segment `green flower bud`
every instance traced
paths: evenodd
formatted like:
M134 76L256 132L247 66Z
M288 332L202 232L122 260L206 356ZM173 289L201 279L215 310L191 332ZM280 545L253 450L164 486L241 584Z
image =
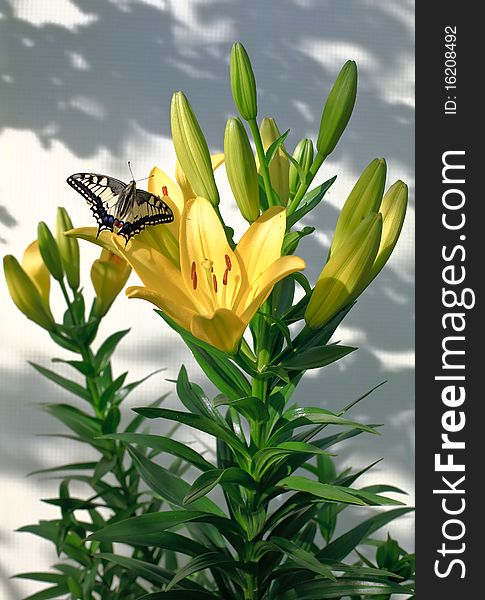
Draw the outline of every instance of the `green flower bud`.
M230 77L232 93L235 103L243 119L248 121L256 118L257 114L257 101L256 84L254 75L249 57L244 47L241 43L237 42L232 46L230 61Z
M312 141L309 139L302 139L298 144L294 150L293 157L302 168L306 176L313 161L313 154L314 154ZM301 182L299 174L294 164L290 162L289 171L289 187L290 197L293 198Z
M65 232L74 229L71 220L65 208L58 207L57 213L55 234L64 270L70 287L74 290L79 289L80 279L80 268L79 245L76 238L65 236Z
M342 68L329 94L323 110L317 142L317 152L324 157L328 156L334 149L347 125L353 110L355 102L357 89L357 67L354 61L348 60Z
M366 217L371 213L378 212L384 190L387 170L385 159L374 159L365 169L355 184L344 205L338 219L335 230L330 251L330 255L339 248L362 221Z
M60 251L56 241L49 228L44 222L40 222L38 226L38 240L40 253L45 264L51 274L56 280L61 281L64 275Z
M25 250L22 259L21 265L26 273L37 287L46 304L49 305L50 287L50 282L51 276L40 254L38 240L34 240Z
M389 189L384 196L381 203L380 210L383 220L382 236L377 256L371 270L368 283L373 280L384 266L392 253L400 235L404 221L407 208L408 198L408 186L403 182L398 179Z
M255 160L246 131L240 120L235 118L230 118L227 122L224 139L224 150L227 176L237 204L244 218L251 223L257 219L260 213L259 198L259 187Z
M103 317L108 311L114 301L123 288L131 272L131 268L126 261L108 250L103 249L101 253L100 258L94 261L91 270L91 278L96 294L93 310L93 313L99 318Z
M281 145L273 157L268 169L273 190L277 193L281 205L286 206L289 198L289 160ZM263 118L260 126L260 130L263 147L266 152L273 142L275 142L281 135L274 118ZM257 171L261 172L260 167Z
M373 213L367 216L350 236L342 247L329 258L318 279L305 313L305 321L310 328L317 329L323 326L344 307L354 300L362 291L376 257L380 242L382 229L382 215Z
M41 294L36 284L30 278L14 256L8 255L4 257L4 271L7 284L12 300L20 311L30 319L48 331L55 331L55 323L48 304Z
M196 195L205 197L216 207L219 203L219 196L213 173L210 153L206 141L188 100L182 92L175 92L172 98L171 109L171 118L172 136L176 154L180 166Z

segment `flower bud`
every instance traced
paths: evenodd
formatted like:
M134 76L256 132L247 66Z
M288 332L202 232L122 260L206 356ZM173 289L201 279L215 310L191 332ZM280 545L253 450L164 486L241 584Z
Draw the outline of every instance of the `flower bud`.
M305 313L305 320L310 328L317 329L323 326L343 308L355 299L363 289L375 259L380 243L382 227L382 215L373 213L367 216L346 241L328 260L317 281Z
M246 131L240 120L235 118L230 118L227 122L224 139L224 148L227 176L237 204L244 218L251 223L257 219L260 213L259 198L259 187L255 160Z
M30 278L25 271L20 265L15 257L8 255L4 257L4 271L7 284L12 300L20 311L30 319L48 331L55 331L55 326L54 319L48 305L42 296L36 284Z
M38 226L38 240L40 253L45 264L51 274L56 280L61 281L63 278L64 274L60 252L56 241L49 228L44 222L40 222Z
M281 205L286 206L289 198L289 160L284 151L281 145L272 159L268 169L273 190L277 193ZM263 118L260 127L261 137L265 153L274 141L275 142L281 135L274 118ZM257 172L261 172L260 167Z
M114 301L125 285L131 271L131 267L121 258L116 254L107 250L103 249L99 259L95 260L91 269L91 278L96 294L96 298L93 307L93 313L99 318L103 317L108 311Z
M384 190L387 167L384 159L374 159L365 169L355 184L344 205L338 219L330 250L330 255L340 247L362 221L366 217L371 213L378 212Z
M50 285L50 274L40 254L38 240L35 240L28 246L24 252L22 260L22 267L27 274L37 287L47 306L49 305Z
M384 196L380 207L380 211L382 215L383 223L381 240L377 256L371 270L368 283L369 283L375 278L386 263L392 253L397 242L403 225L407 208L408 198L408 186L403 182L398 179L388 190Z
M355 62L348 60L342 68L329 94L323 110L317 142L317 150L320 155L324 157L328 156L334 149L347 125L353 110L355 102L357 89L357 68Z
M293 157L302 168L305 174L307 174L313 161L313 145L311 139L302 139L297 145L293 154ZM294 164L290 162L289 171L289 187L290 197L293 198L301 182L300 180L300 176Z
M172 136L176 154L182 170L196 195L205 197L216 207L219 202L219 196L215 181L212 167L211 158L207 144L193 111L183 92L177 92L172 96L171 111L171 118Z
M177 159L175 167L175 178L178 185L183 194L183 198L185 202L197 196L196 195L191 186L185 174L180 165L179 161Z
M230 61L230 77L232 93L235 103L241 116L247 121L255 119L257 115L257 99L256 84L254 75L249 57L244 47L241 43L237 42L232 46Z
M74 290L78 289L80 282L80 269L79 246L77 239L72 237L66 237L64 232L74 229L71 220L65 208L58 207L57 213L55 234L64 270L70 287Z

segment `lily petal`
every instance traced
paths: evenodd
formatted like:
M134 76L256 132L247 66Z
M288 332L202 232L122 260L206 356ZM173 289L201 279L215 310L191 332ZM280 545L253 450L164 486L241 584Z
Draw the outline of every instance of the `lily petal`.
M246 327L245 323L240 319L231 311L227 309L217 309L213 316L208 318L200 315L195 315L192 319L190 328L193 335L202 340L225 352L234 353Z
M178 234L176 238L165 223L164 224L148 227L136 236L136 240L145 244L167 257L178 269L180 265L179 260L179 251Z
M190 324L195 314L195 311L185 306L179 304L165 294L161 294L158 292L148 288L139 286L132 286L126 289L126 294L128 298L137 298L147 300L156 306L187 330L190 331Z
M94 227L83 227L79 228L75 228L66 232L65 235L69 237L73 237L86 240L102 248L114 253L123 258L115 246L112 241L112 234L110 231L104 230L98 234L98 229ZM127 250L131 244L131 240L127 246Z
M163 188L166 187L168 193L170 206L173 210L173 204L177 210L178 216L180 216L184 206L183 194L177 185L166 173L156 166L154 166L150 172L150 175L148 181L148 191L153 194L162 198L164 196L163 192Z
M161 295L166 298L170 298L173 303L180 305L181 310L185 308L194 310L194 305L189 295L188 295L179 270L173 264L170 260L149 246L134 239L127 249L114 237L113 242L121 255L132 267L147 288Z
M206 314L211 315L217 308L231 307L238 292L241 282L241 271L237 257L231 249L220 221L211 203L203 197L198 197L186 204L182 218L180 233L180 262L183 279L187 288L193 296L205 309Z
M223 163L225 159L224 157L224 153L219 153L215 154L211 154L211 162L213 171L214 171Z
M250 285L271 265L281 257L281 250L286 229L286 211L284 207L279 206L275 206L266 211L249 227L240 240L236 248L236 253L244 266L248 279Z
M261 304L266 300L276 283L285 277L297 271L303 270L306 266L305 262L302 258L293 255L281 257L277 260L263 273L259 277L239 304L237 308L236 312L244 323L249 323Z

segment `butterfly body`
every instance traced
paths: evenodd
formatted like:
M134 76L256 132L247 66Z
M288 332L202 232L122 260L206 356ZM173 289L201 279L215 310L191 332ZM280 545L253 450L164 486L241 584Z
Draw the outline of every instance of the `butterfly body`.
M90 173L79 173L69 176L66 182L85 198L98 224L98 234L104 230L113 231L117 228L117 234L121 236L128 242L133 236L142 231L148 226L172 222L174 218L173 212L167 204L159 197L146 191L137 189L134 179L127 184L115 178L103 175Z

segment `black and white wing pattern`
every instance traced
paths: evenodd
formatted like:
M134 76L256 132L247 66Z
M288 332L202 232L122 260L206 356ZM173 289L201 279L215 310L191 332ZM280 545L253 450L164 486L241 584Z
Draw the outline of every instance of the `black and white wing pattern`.
M146 191L136 189L136 182L132 181L128 184L109 176L89 173L80 173L69 176L66 182L85 198L98 224L99 229L98 233L104 230L112 231L117 227L117 233L123 237L127 242L135 235L141 232L148 226L171 222L175 219L172 210L162 199Z

